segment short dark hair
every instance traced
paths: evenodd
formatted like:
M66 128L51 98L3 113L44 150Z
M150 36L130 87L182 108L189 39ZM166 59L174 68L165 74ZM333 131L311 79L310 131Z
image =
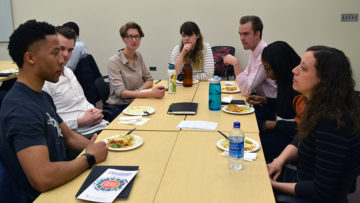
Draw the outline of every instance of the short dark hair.
M76 34L77 35L79 36L79 29L78 25L74 22L68 22L64 24L61 26L71 28Z
M133 29L131 28L137 29L140 35L140 37L144 37L144 34L141 28L137 23L133 22L129 22L127 23L120 28L119 32L121 37L124 38L127 36L127 30L129 29Z
M61 26L57 26L55 29L57 34L60 34L66 38L70 40L74 40L75 42L76 38L76 35L72 28Z
M56 34L54 26L45 22L38 22L35 20L29 20L18 27L12 34L9 41L8 48L9 53L13 60L17 65L20 69L23 66L25 53L32 44L36 42L41 40L45 40L45 35L54 35Z
M254 35L258 30L260 33L260 39L262 38L263 24L261 20L258 16L243 16L242 18L241 16L240 23L241 25L245 24L249 22L251 22L253 31L254 31Z

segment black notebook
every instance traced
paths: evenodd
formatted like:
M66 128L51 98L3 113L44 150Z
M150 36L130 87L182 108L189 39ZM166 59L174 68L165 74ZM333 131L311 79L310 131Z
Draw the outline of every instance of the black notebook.
M109 168L114 169L130 171L135 171L139 169L139 167L137 166L95 166L89 174L88 176L79 190L76 194L75 197L79 196L83 191ZM118 196L116 199L128 198L129 194L133 184L134 180L137 177L135 176L128 184L124 189Z
M169 114L189 115L195 115L197 111L198 105L198 103L186 102L182 102L180 103L173 103L169 106L168 113Z
M246 104L245 101L246 100L232 100L230 104L246 105L244 104ZM222 102L221 105L228 105L229 103Z

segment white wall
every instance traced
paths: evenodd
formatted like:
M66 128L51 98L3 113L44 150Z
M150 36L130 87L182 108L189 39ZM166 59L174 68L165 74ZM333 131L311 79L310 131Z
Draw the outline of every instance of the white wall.
M179 28L184 21L190 20L196 22L200 28L205 40L213 46L218 45L233 45L236 49L236 55L240 60L243 66L246 66L249 52L243 50L239 39L238 30L240 16L252 14L257 15L263 20L264 26L263 39L269 43L278 40L284 40L294 47L298 54L302 56L306 48L312 45L317 45L321 44L335 47L343 51L350 58L357 83L357 90L360 90L360 42L359 37L360 29L359 22L353 23L340 23L340 13L359 13L360 5L360 0L260 0L256 1L228 0L217 1L209 0L138 0L134 1L110 0L63 0L59 1L41 0L12 0L13 18L15 27L29 19L36 19L42 21L47 21L55 25L60 25L68 21L76 21L80 27L80 37L88 47L91 54L93 54L103 74L107 74L107 59L124 46L118 33L119 27L129 21L135 21L141 25L145 34L139 49L143 56L147 66L155 66L159 69L152 73L155 79L165 79L167 66L172 48L180 42ZM7 53L7 44L1 43L0 48L0 60L10 59Z

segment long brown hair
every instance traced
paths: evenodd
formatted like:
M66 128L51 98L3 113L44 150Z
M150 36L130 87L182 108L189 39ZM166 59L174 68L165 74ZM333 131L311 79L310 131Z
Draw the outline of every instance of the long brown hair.
M180 29L180 34L184 34L190 36L194 34L198 35L199 37L196 42L196 44L194 50L189 52L184 56L183 63L186 64L190 64L194 70L200 70L203 66L204 62L203 47L203 38L201 34L200 30L196 23L189 21L183 24ZM184 45L182 41L181 40L180 53L182 50Z
M350 62L343 52L337 49L324 46L314 46L307 49L307 51L312 51L316 62L315 67L317 71L317 75L320 79L320 82L315 87L310 100L306 100L306 106L303 119L299 126L299 131L298 135L301 140L313 134L313 132L319 119L326 117L337 121L337 128L344 126L343 117L348 115L352 123L354 134L359 134L360 130L360 106L354 89L355 83L352 77L352 72Z

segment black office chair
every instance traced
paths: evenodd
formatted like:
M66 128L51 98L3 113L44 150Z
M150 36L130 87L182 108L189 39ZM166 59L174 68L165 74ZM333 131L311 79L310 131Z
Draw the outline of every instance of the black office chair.
M103 109L104 119L110 122L118 115L115 112L115 110L119 109L117 106L108 104L107 101L108 98L110 94L110 91L109 82L104 80L108 79L108 76L101 76L103 77L98 77L95 81L95 85L97 93L99 96L103 104Z
M85 96L88 101L95 106L97 101L100 99L98 94L97 93L95 85L95 80L100 77L102 77L102 76L96 63L92 55L88 54L78 62L77 66L74 72L74 73L76 77L83 89L84 93Z

